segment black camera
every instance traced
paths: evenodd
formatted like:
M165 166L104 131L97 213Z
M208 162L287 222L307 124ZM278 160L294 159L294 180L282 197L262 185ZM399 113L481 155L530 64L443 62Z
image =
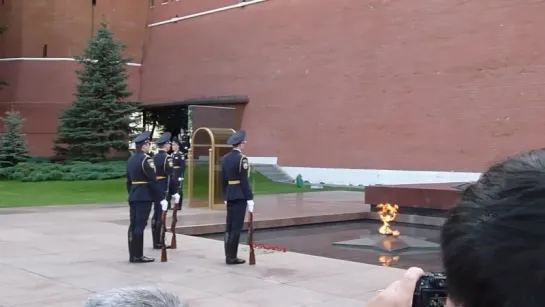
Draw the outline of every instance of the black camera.
M419 278L416 285L415 291L413 295L413 300L412 307L445 307L447 298L447 279L446 275L439 273L428 273Z

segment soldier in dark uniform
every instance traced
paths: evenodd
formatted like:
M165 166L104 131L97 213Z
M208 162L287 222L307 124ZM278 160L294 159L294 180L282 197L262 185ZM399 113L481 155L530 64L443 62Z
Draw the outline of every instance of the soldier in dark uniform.
M166 132L155 142L159 148L158 152L153 157L153 161L156 167L157 184L158 188L162 193L164 199L170 202L169 186L169 182L173 167L173 160L167 152L170 150L170 141L171 133ZM162 220L162 211L168 209L168 204L167 202L167 207L163 208L162 204L157 201L154 205L154 210L152 218L152 229L153 249L162 249L161 238Z
M171 181L171 189L170 191L172 195L174 203L179 203L178 209L181 209L183 198L183 183L185 172L186 165L185 160L185 156L180 150L180 143L177 139L172 141L172 145L173 153L171 154L173 161L173 171ZM175 199L177 195L177 200Z
M153 161L147 154L150 148L149 141L150 132L144 132L134 139L136 147L136 152L129 158L127 166L127 176L126 185L130 210L130 222L128 232L129 261L139 263L153 262L155 259L143 256L144 233L153 203L156 202L166 206L167 203L163 196L162 191L158 189L155 171L155 167Z
M185 131L183 135L182 136L180 143L180 150L183 154L187 161L189 149L191 145L190 144L191 136L189 135L189 131Z
M246 132L241 130L232 135L228 140L227 143L233 146L233 150L222 158L222 180L225 202L227 208L226 231L224 240L225 246L225 255L227 264L244 264L245 260L237 258L238 247L240 236L243 226L247 207L250 212L253 212L254 204L252 191L248 181L249 169L249 165L248 158L241 153L244 147Z

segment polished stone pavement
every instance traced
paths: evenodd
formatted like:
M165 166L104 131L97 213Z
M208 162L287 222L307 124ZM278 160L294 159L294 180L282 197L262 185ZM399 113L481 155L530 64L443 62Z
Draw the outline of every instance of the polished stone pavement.
M322 192L281 194L271 195L260 195L256 201L256 205L259 209L254 212L254 229L281 227L309 224L356 220L365 219L369 213L370 207L364 203L364 193L351 191L320 191ZM179 214L177 232L182 234L195 235L223 232L225 228L225 210L210 210L206 208L188 208L184 203L184 207ZM124 225L128 225L129 220L125 217L115 222ZM169 225L171 215L169 214Z
M0 210L0 307L21 306L79 306L82 300L97 292L117 287L142 285L157 286L172 292L189 301L191 306L229 307L262 306L325 306L361 307L378 290L383 288L402 275L403 270L288 252L257 252L257 266L226 266L223 262L223 243L215 240L178 235L178 250L169 251L169 263L137 264L127 263L126 227L116 222L127 218L128 211L126 206L114 205L108 206L99 205L95 206L70 206L50 208L8 209ZM159 257L159 253L148 248L146 252L150 256ZM241 256L247 256L247 247L241 246ZM146 234L146 247L150 246L149 228Z
M255 231L254 240L256 244L268 245L288 250L293 252L336 259L378 265L383 265L403 269L407 269L413 266L422 267L425 271L438 272L443 271L439 247L428 250L420 250L416 248L390 252L385 252L375 249L356 246L344 246L334 244L346 241L377 236L381 222L363 219L363 221L353 221L291 227L276 229L263 229ZM426 244L430 243L434 245L439 243L439 229L432 227L393 223L394 229L401 232L401 237L408 237L417 240L423 240ZM223 234L210 234L202 237L223 240ZM387 245L391 238L379 235L384 241ZM247 240L246 233L242 234L241 241Z

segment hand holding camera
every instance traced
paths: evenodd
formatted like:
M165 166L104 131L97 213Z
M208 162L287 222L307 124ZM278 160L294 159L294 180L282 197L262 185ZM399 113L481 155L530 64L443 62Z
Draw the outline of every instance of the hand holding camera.
M409 306L416 307L446 307L447 287L446 276L440 273L431 273L425 274L422 269L413 267L406 271L402 279L394 282L387 288L379 292L367 305L369 307L405 307Z
M415 287L413 296L412 305L414 307L445 307L447 298L447 278L444 274L440 273L429 273L421 276L418 280Z

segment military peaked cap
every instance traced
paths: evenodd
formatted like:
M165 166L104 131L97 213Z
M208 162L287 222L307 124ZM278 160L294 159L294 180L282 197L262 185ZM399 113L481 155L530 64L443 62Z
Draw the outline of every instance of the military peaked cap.
M170 142L171 134L172 133L166 132L159 138L154 142L158 145L162 145L166 143Z
M240 144L244 142L246 136L246 132L244 130L240 130L236 132L227 140L227 144L232 145L236 145Z
M181 145L180 141L176 138L172 140L173 145L174 144L177 144L179 147Z
M133 141L136 145L142 145L148 142L149 142L150 132L148 131L144 131L136 137Z

